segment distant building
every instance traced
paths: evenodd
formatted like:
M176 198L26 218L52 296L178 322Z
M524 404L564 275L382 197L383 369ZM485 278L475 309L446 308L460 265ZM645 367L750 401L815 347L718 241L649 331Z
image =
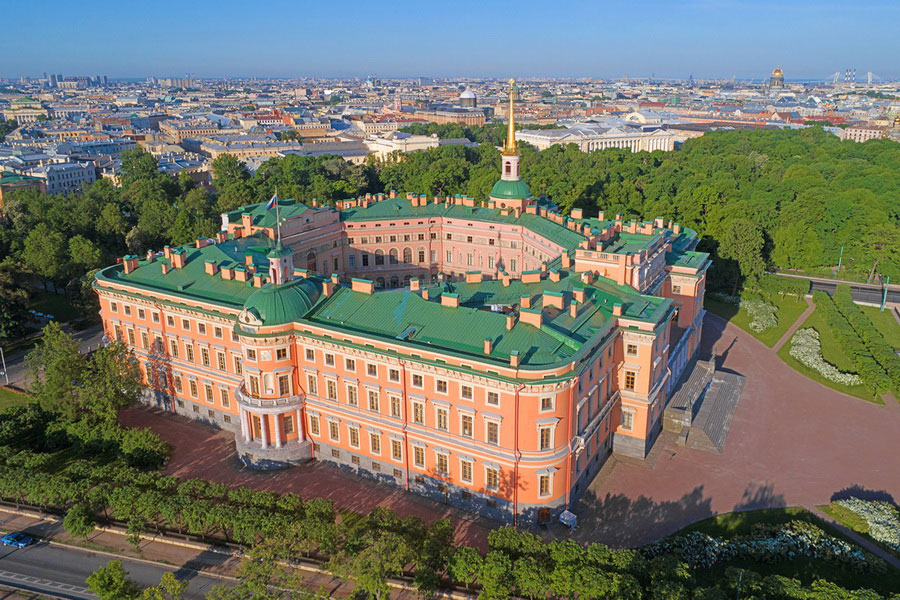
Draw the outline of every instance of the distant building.
M467 87L460 95L458 101L460 107L471 108L477 108L477 98L475 94Z
M159 124L160 131L168 136L175 144L180 144L185 138L189 138L215 134L219 129L218 124L207 118L200 117L189 119L171 119L164 121Z
M784 75L782 70L779 65L772 73L769 82L769 86L772 88L784 88Z
M661 150L666 151L674 150L676 141L680 141L680 136L665 129L656 129L652 131L645 131L638 127L618 126L609 126L600 124L588 123L573 126L567 129L533 130L520 130L516 132L516 139L531 144L539 150L543 150L555 145L577 144L580 150L587 152L601 149L620 148L628 149L633 152Z
M10 192L23 189L34 188L40 189L43 182L43 180L37 177L33 177L12 172L6 171L0 173L0 210L2 210L4 205L4 196Z
M864 142L873 139L880 139L885 137L885 129L881 127L869 125L858 125L852 126L842 129L839 137L843 140L850 140L856 142Z
M43 180L43 190L50 194L64 194L82 191L84 187L96 182L96 168L92 163L84 164L73 162L62 162L35 167L25 174Z

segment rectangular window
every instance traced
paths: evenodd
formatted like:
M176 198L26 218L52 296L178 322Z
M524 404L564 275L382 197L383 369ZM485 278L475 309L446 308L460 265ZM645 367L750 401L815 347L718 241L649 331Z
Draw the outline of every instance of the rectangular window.
M276 360L283 361L281 360L286 360L288 356L288 352L287 348L277 348L276 351Z
M129 343L131 346L135 346L136 344L134 330L130 329L127 330L127 331Z
M486 421L486 442L493 445L499 445L499 423L492 421Z
M415 387L420 388L424 387L424 379L422 375L414 374L412 376L412 386Z
M253 397L259 397L260 389L259 382L259 378L255 376L249 376L250 386L250 392Z
M256 361L257 357L256 353L256 349L248 348L246 351L246 356L248 360L252 361Z
M443 453L437 453L436 458L436 469L438 474L447 476L449 473L448 460L448 456Z
M337 421L329 421L329 438L333 441L339 441L339 427Z
M201 362L203 366L210 366L210 356L208 348L202 347L201 350Z
M294 433L294 421L292 415L284 415L283 426L285 435L289 434Z
M365 267L369 266L369 255L367 254L362 254L361 257L362 262L362 266Z
M227 365L225 355L223 352L217 352L217 368L222 371L227 371Z
M204 335L206 334L206 325L203 323L199 323L199 321L197 325L198 331L198 333Z
M182 380L180 376L175 376L173 379L174 388L177 393L181 394L183 389L182 384Z
M510 270L514 272L517 271L517 259L514 258L510 260Z
M151 312L152 320L155 324L160 322L160 314L157 312Z
M377 364L372 363L368 363L367 366L367 375L371 377L377 377L378 373L378 371Z
M437 392L446 394L448 391L448 384L446 380L436 380L435 384Z
M118 304L115 302L110 302L110 308L111 312L116 313L118 313Z
M638 352L638 348L636 344L627 344L626 347L626 355L631 356L637 356Z
M190 321L187 319L182 319L181 323L182 329L187 330L185 331L190 331Z
M131 316L132 314L132 309L130 305L123 305L124 310L124 314L127 316Z
M473 465L471 461L466 460L462 460L460 464L461 466L460 473L460 477L463 482L472 484Z
M425 424L424 409L424 404L420 402L413 402L413 422L417 424L423 425Z
M447 250L446 253L446 262L450 263L453 262L452 259L452 250Z
M376 390L368 390L368 406L370 411L379 412L380 410L380 405L379 392Z
M539 450L546 450L550 449L552 442L552 429L549 427L541 427L539 430Z
M448 413L447 409L443 408L436 408L436 425L438 429L446 431L448 430Z
M167 326L171 327L175 327L175 319L172 315L168 315L166 316Z
M393 382L399 382L400 378L399 370L394 369L390 369L389 372L389 380Z
M138 318L143 320L146 319L145 309L138 309Z
M337 391L337 384L335 380L330 379L326 379L326 395L327 399L336 401L338 396Z
M349 255L348 258L348 266L351 268L355 268L356 264L356 256L354 255Z
M494 406L499 406L499 393L490 391L488 391L486 397L486 404Z
M473 419L472 415L465 414L461 416L461 435L469 438L473 437L474 428L473 425Z
M681 295L682 293L682 286L673 284L671 287L672 293L674 295Z
M171 338L170 343L170 353L172 357L177 359L179 356L179 352L177 340Z
M214 337L221 339L223 336L223 331L221 327L217 326L215 327L214 328Z
M149 338L146 332L141 332L141 340L142 348L149 349Z
M625 382L624 386L626 390L635 390L636 373L633 371L625 371Z
M204 387L205 394L205 398L208 403L213 403L214 399L214 395L213 390L211 385L207 384Z
M401 418L401 401L399 397L395 396L390 396L391 416L397 418Z
M283 397L290 395L290 390L289 375L280 375L278 378L279 395Z
M380 434L371 433L369 434L370 442L370 452L377 455L381 453L381 439Z
M314 395L317 395L317 378L315 374L307 374L307 392Z
M400 441L392 438L391 443L391 453L392 459L398 461L402 460L402 445Z
M334 366L335 364L335 358L333 354L327 353L325 355L325 364L328 366Z
M543 497L550 495L551 491L550 479L550 475L546 474L539 475L539 496Z
M347 384L347 401L349 405L354 406L358 406L358 390L357 386Z
M461 391L461 397L466 400L473 400L473 387L466 385L462 385L460 389Z
M242 360L241 356L235 355L233 358L234 366L234 370L237 375L242 375Z
M359 448L360 444L359 429L355 427L348 428L349 434L349 443L351 447L355 448Z
M198 390L196 381L190 378L189 383L189 389L191 397L197 398L198 394Z
M553 397L543 397L540 401L540 408L541 412L553 411L554 407Z
M348 358L346 359L345 360L345 369L348 371L355 371L355 360L353 359Z
M308 348L305 351L306 360L309 361L314 362L315 360L315 353L314 349Z
M319 418L314 416L309 416L309 430L312 435L320 435L319 422Z
M634 412L631 410L622 410L622 416L621 429L629 431L633 429L634 416Z
M417 445L414 449L414 465L419 468L425 468L425 453L423 448Z
M221 404L223 408L230 408L230 399L228 390L225 388L220 388L220 398Z
M497 469L492 468L488 467L485 471L485 487L490 490L494 490L498 489L499 485L499 473Z

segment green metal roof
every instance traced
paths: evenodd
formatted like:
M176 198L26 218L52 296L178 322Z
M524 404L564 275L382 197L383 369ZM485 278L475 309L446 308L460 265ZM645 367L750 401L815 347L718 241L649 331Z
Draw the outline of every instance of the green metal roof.
M526 183L520 180L505 180L501 179L495 183L490 193L490 198L503 199L527 199L533 197Z
M320 288L314 281L307 279L298 279L279 286L268 283L251 294L244 304L244 308L255 315L267 326L289 323L299 320L311 309L320 295Z

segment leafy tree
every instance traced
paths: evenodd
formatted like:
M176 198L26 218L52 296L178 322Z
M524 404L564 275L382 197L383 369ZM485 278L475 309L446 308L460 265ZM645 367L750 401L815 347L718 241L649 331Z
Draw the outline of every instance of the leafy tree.
M464 584L468 590L469 585L475 582L482 568L482 556L478 551L471 547L467 546L460 546L455 549L451 555L449 562L448 569L449 575L455 581Z
M159 585L144 589L139 597L140 600L183 600L188 586L188 581L177 579L174 574L170 572L163 573Z
M94 531L94 515L85 504L81 503L73 504L67 511L63 523L63 527L68 534L75 537L87 538Z
M39 223L25 239L22 257L26 266L39 276L54 282L58 281L69 271L68 260L68 247L65 237L61 233L52 230L44 223Z
M757 278L764 273L765 265L762 253L765 241L759 227L747 220L741 219L735 219L723 224L719 240L719 254L722 258L734 260L738 267L737 275L734 279L733 293L736 293L741 282L749 278Z
M80 411L80 394L82 378L86 370L85 358L80 354L78 342L64 332L58 323L50 322L44 329L40 340L34 350L27 355L26 360L31 380L30 390L42 407L46 410L64 415L69 420L74 420Z
M140 587L133 581L128 578L128 573L124 568L122 562L118 560L113 560L92 573L86 580L88 589L102 600L132 600L138 597L141 592Z
M100 249L91 241L81 235L77 235L69 240L68 247L69 260L73 269L77 269L77 272L82 272L98 268L102 266Z
M0 340L11 340L19 337L25 332L24 325L29 317L27 309L28 293L25 287L20 284L22 275L17 270L13 263L11 258L7 257L0 264Z

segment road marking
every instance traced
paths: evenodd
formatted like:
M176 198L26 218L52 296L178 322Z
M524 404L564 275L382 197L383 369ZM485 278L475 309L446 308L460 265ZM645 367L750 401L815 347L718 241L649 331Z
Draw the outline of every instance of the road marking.
M0 578L6 578L51 588L52 589L61 589L72 592L82 594L90 594L90 591L86 588L71 585L46 579L28 576L18 573L0 570Z

